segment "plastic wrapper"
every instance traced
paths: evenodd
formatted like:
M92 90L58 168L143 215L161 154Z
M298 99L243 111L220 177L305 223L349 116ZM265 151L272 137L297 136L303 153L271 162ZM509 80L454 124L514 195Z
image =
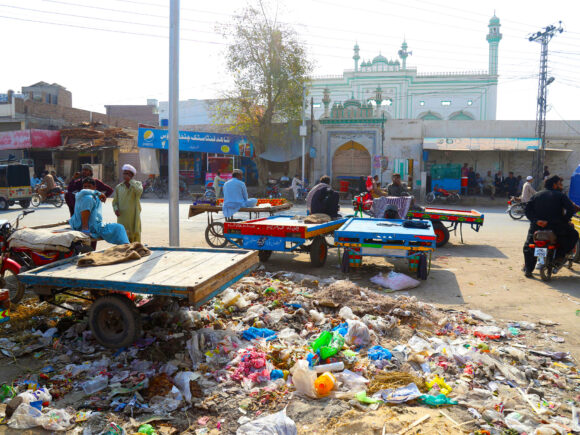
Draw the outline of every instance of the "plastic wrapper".
M281 330L277 335L280 340L291 343L298 343L302 341L302 340L299 335L294 329L290 328L286 328L282 330Z
M309 368L309 364L307 360L298 360L290 371L292 377L292 381L297 391L298 392L312 398L317 398L316 390L314 388L314 383L317 378L317 373Z
M315 323L320 324L324 323L326 318L325 318L324 314L319 312L315 310L310 310L309 312L310 316Z
M341 390L348 390L356 392L366 389L366 385L370 382L368 379L360 375L349 370L345 370L335 374L337 381L341 383Z
M388 403L395 404L399 404L407 402L416 399L422 395L415 383L410 383L404 387L395 389L387 389L381 390L374 394L373 397L380 397L384 401Z
M185 371L177 374L174 378L174 383L177 387L182 395L185 401L186 401L190 404L192 400L192 396L190 388L190 381L199 378L199 373L196 373Z
M8 426L13 429L27 429L39 426L42 424L42 412L36 408L26 403L21 403L18 407L14 412L9 421Z
M277 413L264 416L244 424L239 427L236 432L237 435L261 435L265 434L288 435L297 435L297 430L296 425L293 420L287 417L285 409Z
M282 308L272 311L266 315L264 319L266 323L270 325L274 325L280 322L282 318L286 316L286 312Z
M473 318L475 319L489 322L494 320L493 316L490 315L483 312L479 310L468 310L468 314Z
M355 347L366 347L371 343L371 339L370 332L367 326L362 322L358 320L348 320L348 331L345 337L346 344L357 346Z
M65 431L73 425L73 420L74 416L70 415L66 410L62 409L46 409L41 419L41 426L45 429L51 431Z
M339 311L339 316L345 320L349 320L357 318L356 317L353 312L351 308L347 306L343 306Z
M404 274L392 271L386 276L379 274L369 279L374 283L383 287L388 288L392 290L397 291L419 287L420 281L414 279Z

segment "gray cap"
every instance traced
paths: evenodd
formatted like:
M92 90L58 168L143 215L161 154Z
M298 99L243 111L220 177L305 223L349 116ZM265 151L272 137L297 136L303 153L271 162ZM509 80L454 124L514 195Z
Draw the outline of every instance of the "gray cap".
M232 176L238 176L243 177L243 171L240 169L234 169L232 173Z
M82 167L83 170L86 169L90 171L91 171L92 174L93 170L93 169L91 165L89 164L83 164Z

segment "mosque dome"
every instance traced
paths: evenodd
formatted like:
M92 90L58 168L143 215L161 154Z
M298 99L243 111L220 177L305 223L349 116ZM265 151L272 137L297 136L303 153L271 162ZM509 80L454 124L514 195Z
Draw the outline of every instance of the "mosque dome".
M373 64L381 62L384 63L388 63L388 59L380 54L379 55L375 57L372 61L372 65Z

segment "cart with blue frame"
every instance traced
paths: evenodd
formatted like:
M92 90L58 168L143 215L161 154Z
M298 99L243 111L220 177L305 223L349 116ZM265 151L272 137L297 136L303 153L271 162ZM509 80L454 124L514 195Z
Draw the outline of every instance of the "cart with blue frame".
M109 265L93 267L77 267L78 256L40 267L18 275L20 281L31 288L41 299L56 305L55 299L57 295L63 294L91 301L92 305L89 310L89 325L96 340L105 347L118 348L129 346L137 339L141 331L141 316L136 306L128 294L143 294L158 297L178 298L181 302L198 308L251 271L258 262L258 257L255 251L227 249L152 247L151 255L135 260ZM90 292L90 297L85 294L86 289Z
M340 248L344 248L343 267L345 271L352 267L359 267L362 263L362 256L405 258L409 260L409 270L416 270L419 277L425 280L430 270L431 256L436 247L436 236L433 230L433 224L429 221L413 221L392 219L368 219L355 217L350 219L339 229L334 232L335 244ZM419 222L426 228L417 228Z
M328 248L334 246L333 242L329 243L326 238L339 228L347 219L340 219L324 223L306 223L302 220L307 216L297 217L279 215L242 222L224 222L224 235L228 241L241 248L258 250L260 261L266 262L274 251L281 252L309 252L311 263L314 267L320 267L324 265L328 254Z

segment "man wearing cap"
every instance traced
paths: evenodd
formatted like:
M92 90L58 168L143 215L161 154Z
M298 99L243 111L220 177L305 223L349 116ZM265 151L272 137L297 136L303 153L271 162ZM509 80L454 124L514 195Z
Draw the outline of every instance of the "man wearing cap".
M521 198L520 198L522 202L529 202L532 197L536 192L532 185L533 178L532 176L528 176L526 177L526 181L524 184L522 188Z
M109 186L97 179L93 178L93 171L92 166L88 164L84 164L81 171L74 174L67 188L67 191L65 195L65 200L68 206L71 217L73 216L75 209L75 197L76 193L83 189L83 179L88 178L92 178L96 184L96 190L102 193L107 197L111 196L114 190Z
M231 218L238 212L240 208L247 207L255 207L257 203L257 198L248 198L246 184L242 181L243 177L243 172L239 169L233 169L232 178L224 184L223 191L224 196L223 209L223 213L226 218Z
M123 182L118 184L115 188L112 205L119 224L123 225L125 229L130 242L141 242L141 221L140 217L141 209L140 200L143 190L142 183L133 179L137 171L132 165L127 164L122 167L123 178Z

